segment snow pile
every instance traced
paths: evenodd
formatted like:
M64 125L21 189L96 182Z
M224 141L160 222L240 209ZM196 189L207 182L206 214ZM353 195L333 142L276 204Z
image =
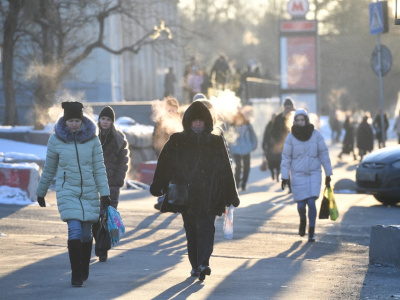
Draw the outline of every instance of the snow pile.
M24 205L28 205L33 204L35 203L31 201L26 192L18 188L11 187L7 186L0 186L0 203L3 204Z

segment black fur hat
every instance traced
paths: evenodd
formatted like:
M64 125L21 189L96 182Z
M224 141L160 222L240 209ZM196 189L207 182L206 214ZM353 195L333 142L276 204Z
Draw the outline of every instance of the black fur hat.
M100 119L100 118L104 116L109 117L112 121L113 123L115 120L115 113L113 109L109 106L105 106L101 111L98 118Z
M64 110L64 119L65 121L76 118L82 120L83 118L83 104L79 102L73 102L67 101L69 102L62 102L62 107Z
M200 101L194 101L187 109L185 112L182 120L182 124L184 128L184 130L189 130L191 127L192 121L199 119L205 122L205 130L208 132L212 132L213 128L213 120L210 112L208 108Z

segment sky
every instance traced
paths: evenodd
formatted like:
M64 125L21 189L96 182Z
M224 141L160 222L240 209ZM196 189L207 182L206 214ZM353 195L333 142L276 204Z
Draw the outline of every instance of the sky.
M22 161L24 157L31 160L33 155L42 160L45 160L47 148L46 146L32 144L4 139L0 139L0 165L1 165L4 157L14 157ZM38 205L37 203L30 200L26 192L18 188L12 188L5 186L0 186L0 204L30 205ZM327 116L320 116L320 131L324 138L327 144L330 143L331 133ZM394 119L391 119L388 131L389 138L395 138L397 134L393 133ZM15 128L0 126L0 131L15 131ZM344 131L342 132L342 139L344 135ZM136 128L141 131L139 126Z

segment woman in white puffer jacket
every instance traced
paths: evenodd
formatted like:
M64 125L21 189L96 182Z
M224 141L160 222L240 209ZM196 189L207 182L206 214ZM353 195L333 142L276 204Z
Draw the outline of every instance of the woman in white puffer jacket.
M314 125L310 123L308 114L305 109L298 109L295 113L294 124L290 132L285 141L282 156L281 168L282 190L286 186L290 175L290 180L294 201L297 202L297 206L300 219L299 235L304 236L307 222L306 213L306 204L308 208L309 229L308 234L309 242L315 242L315 224L317 212L315 202L319 196L321 188L321 165L323 166L326 177L325 184L329 188L332 172L331 162L328 149L322 136L318 130L314 129Z

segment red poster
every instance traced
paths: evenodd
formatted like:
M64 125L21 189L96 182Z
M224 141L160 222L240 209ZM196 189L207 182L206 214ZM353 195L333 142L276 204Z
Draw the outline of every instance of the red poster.
M287 89L293 89L299 88L302 89L316 89L316 44L315 37L311 36L305 37L287 37L286 69L287 75Z

